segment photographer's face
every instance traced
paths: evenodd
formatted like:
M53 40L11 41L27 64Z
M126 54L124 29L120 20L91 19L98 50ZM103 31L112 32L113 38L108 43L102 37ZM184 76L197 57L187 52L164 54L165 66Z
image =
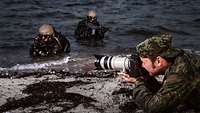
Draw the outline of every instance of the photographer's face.
M166 68L167 70L168 65L167 61L162 58L163 57L157 57L155 61L151 62L153 61L148 58L144 58L140 57L140 58L142 62L142 67L146 69L149 73L151 76L155 76L160 74L164 74L162 73L165 72Z

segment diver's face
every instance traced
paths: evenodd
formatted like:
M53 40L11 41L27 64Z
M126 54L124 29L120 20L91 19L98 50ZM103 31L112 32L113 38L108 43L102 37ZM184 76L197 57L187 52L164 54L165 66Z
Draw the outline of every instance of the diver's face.
M96 16L87 16L87 20L92 23L97 21L97 20Z
M45 42L51 41L53 39L53 35L41 35L40 33L39 37Z

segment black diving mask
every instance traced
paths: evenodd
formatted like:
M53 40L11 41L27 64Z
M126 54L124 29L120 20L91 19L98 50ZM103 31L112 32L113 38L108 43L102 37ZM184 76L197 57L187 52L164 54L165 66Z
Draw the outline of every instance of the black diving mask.
M87 16L87 20L90 22L94 22L97 21L97 17Z
M39 34L39 37L44 41L48 41L52 39L54 35L53 34L51 35L45 35Z

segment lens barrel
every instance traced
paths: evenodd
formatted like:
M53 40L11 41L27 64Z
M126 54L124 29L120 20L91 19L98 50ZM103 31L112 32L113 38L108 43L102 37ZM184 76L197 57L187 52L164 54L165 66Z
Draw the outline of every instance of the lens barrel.
M120 71L125 69L129 69L130 65L130 61L129 58L120 56L109 56L95 55L95 56L97 60L95 61L95 65L97 68L97 69L112 70Z

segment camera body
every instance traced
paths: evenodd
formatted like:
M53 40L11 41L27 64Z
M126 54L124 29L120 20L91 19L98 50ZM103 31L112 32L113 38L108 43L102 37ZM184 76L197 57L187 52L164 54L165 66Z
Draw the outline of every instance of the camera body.
M123 71L125 70L128 74L134 77L138 77L142 75L147 72L141 65L142 63L140 59L139 55L135 54L133 54L129 56L109 56L99 55L95 55L96 59L95 64L96 68L100 70L108 70Z

